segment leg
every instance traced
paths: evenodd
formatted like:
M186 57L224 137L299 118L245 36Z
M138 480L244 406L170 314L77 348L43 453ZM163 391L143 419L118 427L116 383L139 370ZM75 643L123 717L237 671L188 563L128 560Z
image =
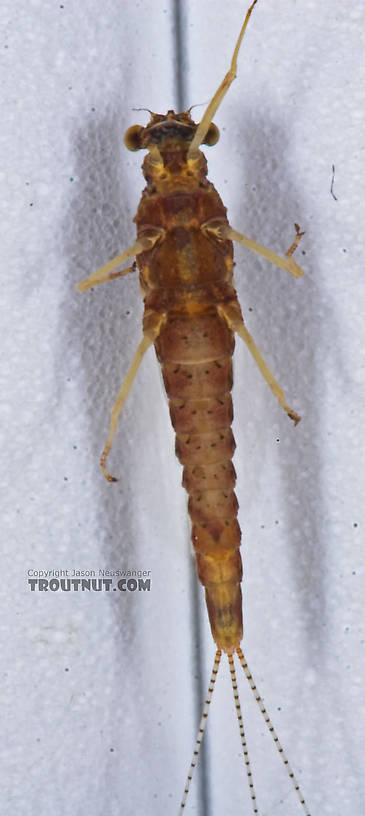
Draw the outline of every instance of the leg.
M77 289L83 292L94 286L117 277L122 276L131 271L131 267L120 271L111 275L111 271L122 264L128 259L148 250L152 249L155 244L162 236L165 231L158 229L151 235L137 239L134 245L126 250L120 255L111 260L94 272L87 278L77 285Z
M306 233L304 232L300 232L300 228L298 224L295 223L296 236L293 242L290 247L286 253L286 257L290 258L294 253L299 244L301 237Z
M214 116L230 86L237 75L237 59L242 40L250 17L257 0L254 0L247 12L245 19L240 31L233 55L230 68L209 104L205 112L201 121L198 126L188 151L188 158L192 158L194 154L202 143Z
M244 235L231 228L228 224L221 224L209 226L209 221L201 227L206 233L214 235L217 238L223 240L230 240L238 242L265 258L278 267L286 270L295 277L299 277L303 275L303 271L294 261L291 257L295 250L303 233L300 232L298 225L295 225L296 229L296 238L284 258L274 253L262 245L255 242Z
M101 283L113 280L126 275L135 271L136 271L136 262L133 262L133 264L125 269L119 270L116 272L111 272L107 275L105 277L101 277L100 274L104 268L104 267L99 268L93 275L97 275L98 279L91 280L92 276L88 278L76 285L76 287L79 291L83 292L92 287Z
M300 420L300 416L292 409L287 405L284 394L261 355L251 335L246 328L242 319L233 316L229 311L229 307L224 307L220 306L219 311L225 318L230 326L245 342L257 365L263 376L280 405L293 421L296 426Z
M113 440L117 427L119 416L123 408L128 395L131 388L141 362L145 353L154 341L148 337L144 336L138 347L132 362L118 394L114 405L112 409L110 425L107 441L102 454L100 462L104 475L109 482L119 481L118 479L110 475L106 468L106 460L111 448Z
M112 476L108 471L106 467L106 460L111 448L117 427L119 416L123 408L133 383L139 367L145 353L153 343L159 333L162 324L166 316L162 315L156 315L155 324L143 338L140 343L118 394L114 405L112 409L109 431L107 441L102 454L100 462L104 475L108 481L114 482L119 480Z

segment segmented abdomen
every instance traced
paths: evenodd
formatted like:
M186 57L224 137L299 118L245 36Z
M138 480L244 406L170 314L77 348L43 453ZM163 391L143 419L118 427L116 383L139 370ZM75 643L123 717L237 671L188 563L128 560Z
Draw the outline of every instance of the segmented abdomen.
M238 646L242 638L242 601L240 584L242 576L242 564L239 550L241 534L237 519L238 503L234 491L236 475L232 462L235 444L231 428L233 414L231 394L232 380L232 355L234 347L234 337L224 318L220 316L215 304L209 303L205 307L199 306L195 312L190 301L189 310L170 313L155 343L156 352L161 364L165 386L169 401L171 420L176 433L176 454L184 467L183 484L189 495L189 512L192 522L192 541L195 548L198 576L206 591L206 600L212 633L218 647L229 652ZM229 287L235 298L234 288Z

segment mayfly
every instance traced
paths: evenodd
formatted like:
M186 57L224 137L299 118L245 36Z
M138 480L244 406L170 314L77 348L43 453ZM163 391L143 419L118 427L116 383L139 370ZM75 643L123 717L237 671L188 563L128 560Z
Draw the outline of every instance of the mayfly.
M207 696L179 813L183 813L204 730L222 652L227 654L240 734L254 815L258 812L235 675L234 654L238 658L269 730L294 786L306 816L310 816L304 797L275 731L241 649L243 633L241 584L242 566L240 551L241 532L237 519L238 504L234 491L236 476L232 461L235 445L232 433L232 357L236 334L243 339L278 402L296 425L301 417L287 405L285 396L261 355L244 323L233 282L233 241L240 243L297 278L303 273L292 257L302 235L297 224L294 240L285 256L281 257L232 228L227 219L226 210L215 188L207 179L207 162L199 146L216 144L220 134L212 120L237 73L237 57L249 19L257 0L247 11L234 51L230 68L197 125L188 110L177 114L171 109L164 115L152 113L146 126L134 125L125 133L125 144L130 151L147 150L142 169L146 184L136 215L137 239L133 245L103 266L78 285L80 292L138 269L144 300L143 335L113 408L108 438L101 459L101 468L109 482L117 481L109 472L106 464L121 412L145 352L153 343L160 362L173 426L176 433L176 454L183 467L183 484L189 495L188 508L192 523L192 540L195 551L198 576L204 587L211 630L217 648ZM138 260L127 268L117 269L132 257Z

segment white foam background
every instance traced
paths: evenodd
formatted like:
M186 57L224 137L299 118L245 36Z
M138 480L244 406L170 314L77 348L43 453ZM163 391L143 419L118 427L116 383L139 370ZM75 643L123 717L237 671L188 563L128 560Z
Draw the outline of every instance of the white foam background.
M106 437L110 407L141 335L142 307L134 275L79 295L74 284L134 241L133 218L142 187L141 155L126 152L121 141L126 127L147 117L130 109L145 105L161 113L174 106L172 0L63 0L2 0L2 67L1 200L3 421L1 446L2 558L2 784L0 812L34 816L156 816L176 814L196 728L194 694L197 688L190 657L197 649L191 615L189 581L189 524L167 407L152 349L146 356L124 412L110 462L121 481L113 487L104 481L97 462ZM364 4L339 0L259 0L239 60L239 75L217 116L222 141L207 152L211 178L224 199L232 226L281 253L292 241L294 220L307 231L298 257L306 276L297 281L238 247L236 283L248 326L302 421L295 430L275 402L241 343L237 343L234 386L237 486L243 535L246 653L261 692L302 785L313 816L361 816L364 812L364 622L363 503L364 307L363 242L364 204ZM226 70L246 4L185 0L189 104L208 101ZM250 808L226 667L218 683L209 725L210 795L209 816L237 816ZM243 679L241 685L260 815L296 816L301 810ZM152 570L151 593L32 593L27 584L27 570L120 568ZM208 679L214 650L204 612L204 684ZM203 815L197 800L199 785L195 779L187 812ZM335 201L330 192L332 163L336 165Z

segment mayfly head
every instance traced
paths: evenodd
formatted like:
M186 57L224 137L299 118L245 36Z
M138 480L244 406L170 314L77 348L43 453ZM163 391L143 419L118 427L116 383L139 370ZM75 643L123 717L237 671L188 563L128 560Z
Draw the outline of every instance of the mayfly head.
M152 145L159 146L166 146L178 142L183 145L185 142L188 148L195 135L199 123L195 123L190 114L190 109L179 114L170 109L165 115L155 113L151 113L151 118L146 126L136 125L131 126L126 132L124 138L124 142L127 148L132 151L136 151L142 149L150 149ZM215 144L219 138L219 132L217 127L211 123L204 138L203 144L211 146Z

